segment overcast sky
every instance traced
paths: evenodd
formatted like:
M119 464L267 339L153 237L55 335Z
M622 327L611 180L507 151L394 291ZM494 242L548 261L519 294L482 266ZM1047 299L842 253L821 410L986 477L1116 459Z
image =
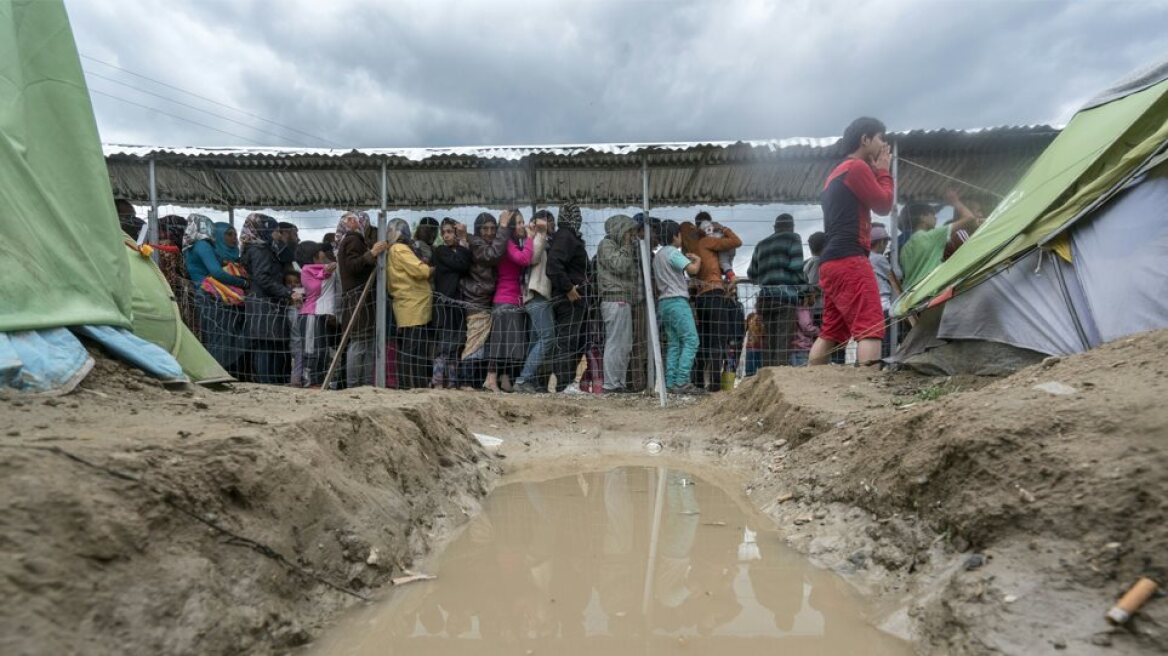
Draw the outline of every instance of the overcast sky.
M333 145L373 147L724 139L838 135L851 118L865 113L882 117L893 130L1065 122L1078 104L1128 71L1168 55L1168 2L1069 2L763 1L515 2L500 0L473 2L346 0L65 0L91 89L154 108L146 109L94 93L98 122L104 142L168 145ZM99 60L250 112L250 117L94 61ZM230 121L165 101L159 95L235 119ZM202 123L205 127L174 119L156 109Z

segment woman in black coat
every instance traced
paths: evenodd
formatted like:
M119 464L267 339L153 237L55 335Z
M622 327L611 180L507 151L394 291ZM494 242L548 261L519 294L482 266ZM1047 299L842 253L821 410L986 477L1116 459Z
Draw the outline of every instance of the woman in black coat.
M432 388L453 388L457 386L457 374L460 352L465 342L465 315L460 285L462 278L469 272L472 262L472 255L467 243L466 226L448 217L442 220L440 235L443 243L432 250L434 302L433 307L433 321L437 343L437 350L433 363Z
M241 262L249 273L251 282L245 297L245 328L253 354L255 382L273 384L286 384L290 382L290 366L288 306L300 304L303 298L284 283L284 264L292 260L293 249L286 244L274 218L253 212L245 221L240 236L243 247Z

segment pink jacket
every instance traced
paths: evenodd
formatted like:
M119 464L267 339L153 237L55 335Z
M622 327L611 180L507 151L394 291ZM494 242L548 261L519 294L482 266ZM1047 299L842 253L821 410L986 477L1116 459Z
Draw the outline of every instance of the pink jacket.
M493 301L495 305L522 305L523 289L523 279L526 269L531 263L534 251L534 241L530 238L526 238L522 248L513 241L508 241L505 256L501 258L498 265L496 286Z
M305 290L305 297L299 313L303 315L328 314L334 314L334 304L335 298L333 272L326 270L326 265L313 263L301 268L301 284Z

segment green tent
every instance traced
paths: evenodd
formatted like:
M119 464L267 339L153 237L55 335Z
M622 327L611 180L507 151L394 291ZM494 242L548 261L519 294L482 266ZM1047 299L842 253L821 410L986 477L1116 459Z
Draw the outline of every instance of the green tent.
M154 262L143 255L127 241L124 249L128 263L132 284L133 334L165 348L181 365L184 372L192 381L203 384L229 382L233 379L200 343L181 319L181 314L169 285Z
M131 327L131 292L121 232L111 197L109 178L84 77L64 6L60 1L0 0L0 245L0 331L5 332L88 324Z
M0 258L0 333L82 326L108 326L130 329L134 334L167 350L195 383L232 380L183 324L169 287L154 263L125 245L111 196L109 175L77 50L63 3L57 0L0 0Z
M1161 64L1112 89L1077 113L975 234L941 266L902 295L894 308L896 316L903 316L967 290L1032 252L1036 247L1051 243L1063 230L1122 191L1134 177L1147 171L1163 160L1165 143L1168 139L1168 82Z

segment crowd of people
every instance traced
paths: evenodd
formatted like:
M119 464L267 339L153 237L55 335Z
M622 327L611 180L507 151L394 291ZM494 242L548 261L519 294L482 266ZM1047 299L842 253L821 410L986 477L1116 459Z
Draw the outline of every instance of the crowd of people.
M742 238L704 211L684 222L618 214L609 217L593 257L585 247L580 209L571 203L535 212L528 222L517 209L478 214L470 228L454 219L425 217L413 228L402 218L390 219L385 240L379 240L366 212L346 212L321 242L301 241L296 226L257 212L247 216L240 231L199 214L160 217L156 247L161 271L171 285L185 322L227 371L244 380L307 387L321 386L334 362L338 364L329 386L372 385L377 366L385 366L390 387L483 389L496 392L638 393L649 387L646 301L655 303L661 329L665 384L671 393L696 394L723 389L727 373L751 375L761 367L842 362L844 345L855 339L859 364L877 364L892 348L885 331L894 297L938 267L981 222L981 207L948 193L955 220L938 227L935 207L911 203L902 214L899 267L889 259L890 235L870 214L892 211L893 189L883 123L861 117L849 126L842 141L848 156L830 175L823 186L824 231L810 235L808 259L790 213L777 216L773 232L755 247L745 279L758 290L748 315L733 263ZM376 271L384 254L387 296L386 362L377 362ZM143 227L129 202L117 201L124 232L137 238ZM655 298L646 299L646 272Z

